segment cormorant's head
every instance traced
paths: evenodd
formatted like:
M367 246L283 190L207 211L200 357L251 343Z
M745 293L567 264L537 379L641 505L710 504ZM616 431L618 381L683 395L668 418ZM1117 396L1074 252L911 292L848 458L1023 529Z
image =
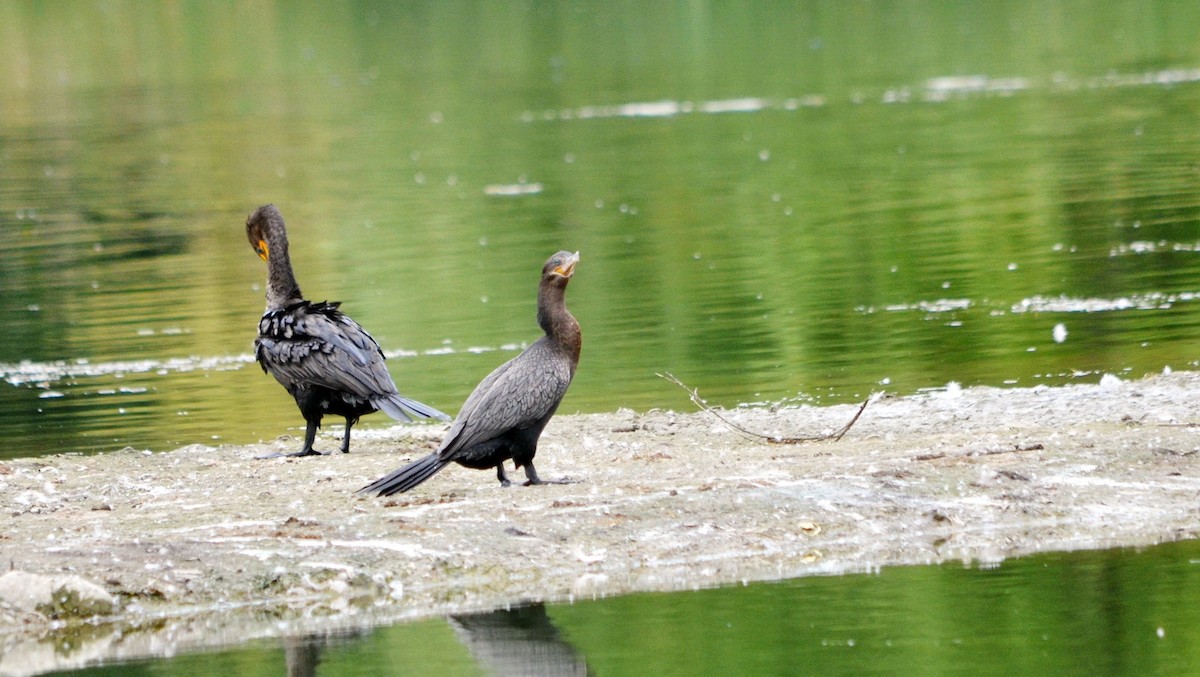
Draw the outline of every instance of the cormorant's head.
M565 251L560 251L550 257L543 267L542 276L543 280L556 283L565 286L573 274L576 264L581 260L578 252L572 253Z
M247 237L252 247L262 260L268 260L270 251L268 243L269 238L268 233L281 232L283 228L283 219L278 209L272 203L258 208L248 217L246 224Z

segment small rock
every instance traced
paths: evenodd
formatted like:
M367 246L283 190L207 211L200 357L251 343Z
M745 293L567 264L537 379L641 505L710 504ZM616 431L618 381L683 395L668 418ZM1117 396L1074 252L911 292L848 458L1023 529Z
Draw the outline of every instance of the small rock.
M75 575L43 575L20 571L9 571L0 577L0 600L23 611L36 612L54 619L86 618L91 616L111 614L115 607L115 599L102 587Z

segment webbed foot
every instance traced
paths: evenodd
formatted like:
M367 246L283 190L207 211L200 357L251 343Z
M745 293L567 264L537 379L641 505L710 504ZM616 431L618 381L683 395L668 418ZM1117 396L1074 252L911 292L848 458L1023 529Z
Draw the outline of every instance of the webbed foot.
M569 484L578 483L578 480L574 480L570 478L564 478L552 480L544 480L540 478L532 462L524 463L527 480L523 486L527 486L547 484Z
M261 460L284 457L295 458L310 456L328 455L329 452L322 452L309 448L297 452L287 453L280 453L278 452L255 457L256 460Z
M550 484L561 485L580 483L580 480L565 478L546 480L539 478L533 478L535 479L530 479L523 483L523 486L542 485Z

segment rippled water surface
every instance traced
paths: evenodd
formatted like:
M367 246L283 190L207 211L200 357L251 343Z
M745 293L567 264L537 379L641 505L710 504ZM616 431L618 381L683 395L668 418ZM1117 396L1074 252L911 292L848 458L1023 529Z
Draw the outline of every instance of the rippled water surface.
M452 413L482 376L536 337L534 294L539 264L556 249L580 250L583 258L568 299L585 330L584 360L562 412L691 406L655 372L671 371L720 405L786 401L841 402L881 389L902 393L959 383L1027 386L1194 367L1198 332L1200 99L1200 9L1184 3L1002 3L976 7L860 2L771 7L696 4L611 7L604 3L438 4L349 3L209 5L6 3L0 10L0 294L5 339L0 345L0 434L6 455L256 441L303 429L292 401L249 357L266 273L242 235L245 216L258 204L274 201L288 218L297 277L309 298L339 300L393 356L390 367L405 393Z
M263 300L265 267L247 245L242 224L255 206L274 201L287 216L297 277L308 298L338 300L386 349L403 392L452 414L481 377L536 337L534 293L541 262L561 248L583 256L567 297L586 334L579 374L560 412L691 407L683 393L654 374L671 371L716 404L852 401L876 389L903 394L957 383L1023 387L1195 368L1200 327L1200 40L1200 4L1180 2L885 2L741 3L477 2L151 3L117 0L92 3L0 2L0 457L249 442L303 430L295 405L249 354ZM543 674L759 674L834 673L1195 674L1196 550L1188 544L1159 550L1042 557L989 569L931 568L528 609L525 613L399 625L329 642L316 638L95 670L94 674L279 674L288 661L328 674L477 674L495 632L564 661ZM363 427L391 425L378 414Z
M1197 674L1200 661L1200 547L1190 542L1137 550L1098 551L1031 557L988 567L941 566L886 569L876 574L811 578L695 592L652 594L454 616L343 635L296 637L281 641L261 641L230 650L78 671L85 675L132 674L183 675L215 674L294 675L836 675L1094 675Z

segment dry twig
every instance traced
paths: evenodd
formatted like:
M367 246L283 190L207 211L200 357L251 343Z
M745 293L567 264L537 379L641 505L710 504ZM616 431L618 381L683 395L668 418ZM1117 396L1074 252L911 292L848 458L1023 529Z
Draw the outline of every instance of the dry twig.
M798 444L828 440L839 441L857 421L875 394L870 395L860 406L849 422L837 431L826 435L795 437L783 437L766 435L745 428L729 420L707 405L698 394L698 389L689 387L672 374L668 373L657 373L656 375L678 386L687 392L692 402L703 411L712 415L732 429L749 437L765 440L769 443L778 444Z

